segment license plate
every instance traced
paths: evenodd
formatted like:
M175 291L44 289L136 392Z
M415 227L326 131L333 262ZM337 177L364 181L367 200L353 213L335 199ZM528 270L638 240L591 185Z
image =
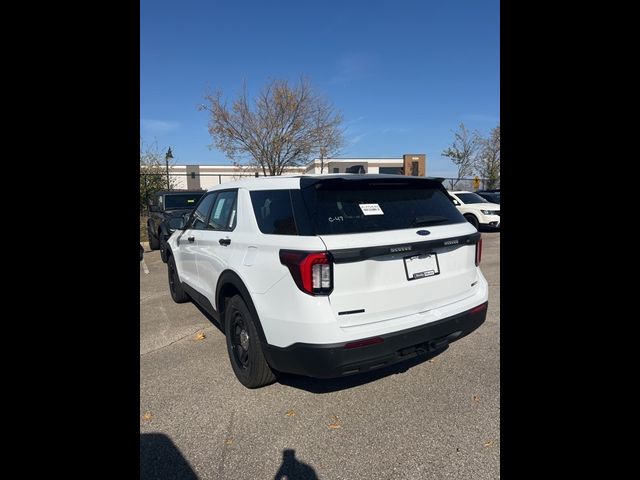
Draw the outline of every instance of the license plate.
M439 266L436 253L427 253L404 258L405 267L407 278L409 281L436 275L440 273Z

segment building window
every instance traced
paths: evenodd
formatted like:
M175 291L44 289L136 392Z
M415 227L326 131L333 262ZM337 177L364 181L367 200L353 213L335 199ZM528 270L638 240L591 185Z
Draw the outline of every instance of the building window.
M338 167L334 167L333 169L333 173L340 173L340 169Z
M418 176L419 174L419 162L414 162L416 161L412 162L412 176Z
M401 167L380 167L379 169L379 173L382 174L392 174L401 175L403 174L402 169Z

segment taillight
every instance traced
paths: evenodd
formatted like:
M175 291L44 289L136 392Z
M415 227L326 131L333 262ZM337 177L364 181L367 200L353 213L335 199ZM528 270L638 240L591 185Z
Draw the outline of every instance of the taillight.
M488 305L488 302L486 302L480 305L479 305L468 311L469 314L474 314L479 313L487 309Z
M480 238L476 244L476 248L475 265L479 266L481 262L482 250L482 237L480 237Z
M326 252L307 252L287 250L280 250L280 260L283 265L287 266L296 284L302 291L311 295L326 295L330 294L333 288L333 266L330 255Z

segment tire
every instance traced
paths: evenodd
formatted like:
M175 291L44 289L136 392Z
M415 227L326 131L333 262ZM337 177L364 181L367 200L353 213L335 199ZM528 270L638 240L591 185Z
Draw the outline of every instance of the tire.
M176 268L175 261L173 255L171 255L168 260L168 269L167 267L168 275L169 288L171 295L172 299L177 303L184 303L190 300L183 288Z
M465 214L464 216L467 221L473 225L476 229L477 230L479 230L479 223L477 217L474 216L476 215L470 214Z
M227 348L232 368L239 381L246 387L251 389L261 387L273 383L277 378L269 366L263 354L262 347L255 324L258 319L254 319L241 296L236 294L226 304L224 320Z
M150 250L158 250L160 247L160 240L152 234L151 230L148 224L148 232L149 246Z
M164 263L167 263L168 259L167 255L166 242L167 241L161 241L160 244L160 254L161 258Z

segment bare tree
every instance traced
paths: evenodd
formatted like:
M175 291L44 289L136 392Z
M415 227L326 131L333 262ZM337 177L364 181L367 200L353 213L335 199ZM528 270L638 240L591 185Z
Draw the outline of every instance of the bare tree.
M340 126L343 120L342 115L334 110L330 104L321 105L316 117L316 129L318 133L318 137L316 141L316 147L321 169L320 173L324 173L324 160L338 155L344 144L344 133Z
M166 160L164 154L160 152L156 141L147 146L141 137L140 142L140 212L142 213L147 207L149 201L155 193L161 190L167 189ZM169 187L172 189L177 186L177 179L169 177Z
M214 141L213 145L228 155L236 166L248 165L257 167L265 175L281 175L287 167L299 165L308 161L309 157L317 151L330 152L340 143L342 134L339 130L342 117L329 102L314 91L308 81L301 79L297 84L291 85L285 80L271 80L251 102L248 97L246 86L229 108L220 92L205 95L206 104L200 105L199 109L210 113L209 132Z
M453 163L457 166L458 169L456 181L452 183L452 190L458 182L464 177L472 175L476 166L477 155L482 142L480 135L476 132L470 132L462 122L454 133L454 141L450 147L443 151L441 155L450 158Z
M480 152L477 158L476 164L476 168L480 175L485 180L485 188L490 189L496 188L500 183L500 126L499 124L489 132L489 138L482 139Z

